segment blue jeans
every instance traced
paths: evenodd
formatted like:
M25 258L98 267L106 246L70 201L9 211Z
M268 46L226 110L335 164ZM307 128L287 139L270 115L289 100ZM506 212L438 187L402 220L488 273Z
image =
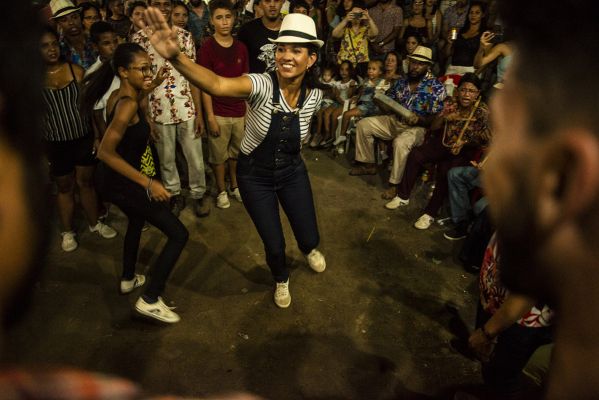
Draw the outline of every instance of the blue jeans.
M123 259L123 279L130 280L134 278L142 229L145 221L147 221L162 231L167 237L167 241L151 270L151 279L145 290L145 296L152 300L156 300L164 290L166 282L188 239L188 231L178 218L174 216L165 202L148 201L142 189L132 191L126 200L115 199L115 203L123 212L127 216L129 221L124 240Z
M298 157L297 161L286 167L279 169L268 169L249 164L251 159L240 154L237 169L237 179L244 206L248 212L264 244L267 263L276 282L285 282L289 276L285 254L285 239L283 233L279 211L279 203L288 218L299 248L305 255L318 246L319 236L310 182L304 162Z
M452 221L456 224L466 222L469 218L470 209L472 209L469 192L476 187L481 187L480 176L480 170L472 166L463 166L461 167L455 167L449 170L448 177L449 197ZM486 199L482 197L474 206L474 213L478 214L486 207L487 203Z

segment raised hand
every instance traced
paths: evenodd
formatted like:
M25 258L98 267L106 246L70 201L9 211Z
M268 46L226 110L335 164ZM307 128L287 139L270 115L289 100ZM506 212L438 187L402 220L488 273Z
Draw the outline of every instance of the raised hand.
M144 13L143 28L152 45L159 54L166 59L172 59L178 56L181 52L178 41L178 37L176 33L168 24L161 12L157 9L153 7L148 7Z

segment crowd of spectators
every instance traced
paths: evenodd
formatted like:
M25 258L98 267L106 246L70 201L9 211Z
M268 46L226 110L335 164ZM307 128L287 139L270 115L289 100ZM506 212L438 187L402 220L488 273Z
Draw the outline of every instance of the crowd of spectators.
M142 71L154 80L142 113L149 123L153 138L138 166L149 176L159 176L170 196L170 209L176 217L186 206L188 196L197 217L209 216L212 201L221 210L230 207L229 197L242 202L237 185L236 162L244 132L245 101L209 96L190 83L154 49L144 29L144 10L149 6L159 9L177 34L183 53L223 77L274 71L274 43L286 13L302 13L313 18L319 37L324 43L316 67L326 94L304 144L314 151L347 152L354 143L351 176L384 174L389 188L380 194L389 212L409 204L412 191L424 173L433 184L431 197L413 227L423 231L439 220L451 220L443 236L450 241L465 240L460 257L471 271L480 271L481 298L478 325L469 340L471 350L484 362L483 376L494 392L511 394L521 390L521 371L534 351L551 341L549 329L553 312L547 306L509 294L499 280L499 255L486 210L485 189L478 178L489 156L487 148L493 136L488 99L501 87L512 56L511 36L495 16L495 0L463 0L245 0L236 1L214 0L206 4L202 0L88 1L52 0L45 10L50 24L41 46L47 69L44 96L47 108L45 137L51 174L58 187L57 201L61 224L63 251L74 251L78 246L72 222L75 188L77 184L90 229L108 240L117 234L102 217L108 207L93 182L95 152L106 128L108 96L121 85L116 76L104 99L94 104L91 119L78 113L79 93L99 67L111 61L118 43L138 43L149 56L152 68ZM211 195L206 182L205 153L215 177L216 194Z

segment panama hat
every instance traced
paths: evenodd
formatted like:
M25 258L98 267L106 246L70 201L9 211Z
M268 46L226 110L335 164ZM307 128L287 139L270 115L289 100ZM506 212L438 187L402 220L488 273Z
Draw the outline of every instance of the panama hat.
M50 0L50 6L52 14L52 19L54 19L70 14L74 12L78 12L82 9L80 7L76 7L70 0Z
M317 45L319 47L323 47L324 41L317 39L315 23L311 17L298 13L292 13L285 16L282 22L280 30L277 39L268 39L273 43L308 43Z
M413 51L414 52L406 57L413 59L417 61L424 62L432 64L433 63L432 58L432 51L429 47L419 46Z

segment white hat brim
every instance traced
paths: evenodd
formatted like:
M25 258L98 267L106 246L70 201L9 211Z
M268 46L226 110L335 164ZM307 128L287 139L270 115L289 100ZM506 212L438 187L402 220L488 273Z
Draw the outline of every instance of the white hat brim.
M323 40L315 39L313 40L301 38L296 36L282 36L275 39L268 39L271 43L280 44L316 44L320 49L324 44Z
M76 12L80 12L81 8L81 7L77 8L69 8L61 10L55 15L50 18L52 19L56 19Z

